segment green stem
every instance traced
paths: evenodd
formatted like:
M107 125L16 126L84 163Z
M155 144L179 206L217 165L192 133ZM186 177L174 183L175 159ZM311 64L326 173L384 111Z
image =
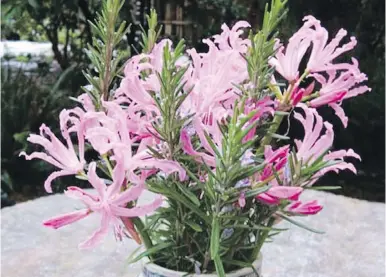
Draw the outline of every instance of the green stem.
M107 154L103 154L105 155L102 155L102 157L104 160L108 169L111 179L113 176L113 169L108 158Z
M145 229L145 226L141 219L138 217L133 217L132 220L147 250L153 247L153 244L147 231L143 230ZM151 256L148 257L151 259Z
M257 258L264 243L268 236L270 231L268 230L265 230L261 231L258 239L258 243L256 247L253 251L251 257L251 261L255 261ZM268 222L267 227L272 227L273 223L274 223L275 219L274 217L271 217Z
M312 94L304 97L301 99L301 102L305 102L309 100L313 99L319 96L319 92L316 92Z
M268 130L267 134L265 135L261 141L259 151L258 149L258 153L262 153L264 150L264 146L270 144L270 143L272 140L272 134L276 133L276 132L280 125L284 117L284 115L280 114L276 114L274 117L272 124Z
M260 146L258 153L262 153L264 150L264 146L269 144L272 140L272 138L271 134L277 133L276 132L280 125L284 117L284 115L275 114L272 124L268 130L267 134L265 135L261 141ZM291 83L288 88L287 90L284 94L283 99L281 102L282 105L286 105L292 92L292 90L300 84L304 78L306 78L309 73L308 71L305 71L300 77L295 84Z

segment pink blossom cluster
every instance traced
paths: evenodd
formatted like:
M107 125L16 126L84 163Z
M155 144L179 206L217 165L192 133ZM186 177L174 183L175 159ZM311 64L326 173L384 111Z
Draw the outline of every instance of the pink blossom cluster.
M156 158L148 151L149 147L165 152L164 146L152 124L160 120L161 113L154 98L159 96L161 85L157 74L163 70L163 52L166 46L172 51L172 41L163 40L155 45L151 53L133 56L127 63L124 70L124 77L110 101L102 101L102 109L97 111L90 97L86 93L77 98L82 106L62 111L60 115L61 139L57 138L46 125L41 126L39 135L31 134L27 141L44 147L45 152L21 153L27 159L42 159L59 169L48 177L44 185L47 192L52 193L51 182L60 176L73 175L85 178L94 189L93 193L75 186L68 187L65 194L84 203L86 208L47 220L43 224L56 229L79 220L91 214L100 214L101 226L79 247L86 248L97 245L112 226L117 239L127 235L139 240L130 218L145 215L154 211L162 204L161 196L146 205L137 205L136 201L146 188L146 180L160 172L165 176L176 172L180 180L189 185L190 181L180 163L174 160ZM286 46L277 41L276 46L277 52L269 61L280 77L288 81L288 87L274 98L269 96L260 100L246 99L244 113L256 112L249 122L266 121L274 116L276 110L297 108L294 116L304 127L304 139L295 141L296 150L291 150L288 144L275 149L270 145L264 145L264 168L244 182L239 202L241 209L245 204L245 191L260 184L268 184L272 187L253 200L276 206L291 215L305 215L318 213L323 208L317 201L305 202L299 201L302 191L327 172L347 169L356 172L352 164L343 160L347 157L360 158L352 149L329 151L333 144L334 135L333 126L322 119L315 108L325 105L332 107L346 127L348 122L341 105L342 101L370 90L363 82L367 76L359 71L357 60L353 59L351 63L333 62L340 55L354 48L356 41L353 37L349 42L339 46L347 32L342 30L328 43L328 33L314 17L306 16L302 27L292 36ZM240 21L231 28L224 24L221 33L203 41L210 49L205 53L198 53L194 48L186 51L189 62L177 61L176 67L188 67L183 78L186 88L193 88L178 110L178 117L192 115L191 120L181 129L180 142L182 151L193 158L199 164L204 163L216 171L216 154L204 134L209 134L216 146L221 149L223 136L218 124L227 124L227 119L232 116L236 101L246 97L237 85L250 84L247 60L242 56L247 56L251 41L242 37L243 29L251 26L246 22ZM295 158L296 167L306 168L316 163L325 162L325 166L314 174L311 179L293 183L294 173L289 170L290 159ZM99 161L86 161L84 153L87 145L101 155ZM96 169L110 167L110 180L101 178ZM247 151L243 162L253 165L254 149ZM244 142L254 139L258 124L244 138ZM300 74L300 64L304 59L307 65L304 73ZM303 86L303 82L306 78L311 80L311 85ZM197 178L205 180L205 175Z
M320 25L320 21L311 16L304 17L304 25L290 38L286 47L281 44L279 40L276 43L277 54L268 61L283 78L293 85L290 96L292 105L295 105L300 102L306 102L308 106L316 108L325 105L329 105L347 128L348 120L341 106L343 100L359 95L372 90L362 83L368 78L365 74L360 72L358 61L352 57L352 63L342 62L334 62L339 56L355 47L357 43L355 37L351 37L349 42L340 46L341 41L347 34L346 30L340 29L334 38L328 43L329 36L328 31ZM310 86L302 88L300 83L304 77L310 78L312 82ZM299 76L299 67L302 60L307 62L306 68L303 75ZM314 86L315 82L318 86L318 91L314 91ZM305 57L308 50L310 53L308 59Z

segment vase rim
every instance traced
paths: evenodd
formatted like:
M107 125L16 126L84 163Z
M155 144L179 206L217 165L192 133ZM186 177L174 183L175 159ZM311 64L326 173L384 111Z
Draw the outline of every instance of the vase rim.
M211 273L207 274L197 274L191 273L189 274L186 272L177 271L165 268L153 263L149 262L143 264L143 270L148 270L152 273L160 273L163 275L157 275L160 277L180 277L184 276L195 277L216 277L219 275ZM249 277L255 272L250 268L242 268L235 271L230 272L225 275L228 277ZM253 268L259 273L260 273L262 262L262 254L260 253L258 257L252 264Z

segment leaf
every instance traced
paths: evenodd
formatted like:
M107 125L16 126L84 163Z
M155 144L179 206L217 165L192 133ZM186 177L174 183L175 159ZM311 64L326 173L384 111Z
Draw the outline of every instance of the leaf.
M288 116L290 113L282 111L275 111L275 115Z
M217 255L214 259L217 275L221 277L225 277L226 275L225 276L225 271L223 267L223 264L219 255Z
M131 264L137 262L143 258L160 251L161 250L169 247L172 246L172 243L160 243L148 249L137 256L135 257L128 257L130 258L128 262Z
M221 159L222 156L218 150L217 146L215 144L209 135L205 130L204 133L204 134L207 141L212 149L215 153L218 158Z
M276 215L289 222L297 226L312 232L320 234L324 234L325 232L317 230L302 224L285 215L281 213L276 213Z
M199 207L200 206L200 202L198 198L187 188L180 184L177 184L177 186L184 195L189 198L189 200L195 204L195 205Z
M227 264L229 264L237 266L241 268L251 268L257 276L259 276L257 272L256 271L256 270L251 263L240 261L235 260L223 259L223 263L224 262Z
M130 261L134 259L135 259L136 254L143 248L143 245L140 245L140 246L136 248L133 252L132 251L129 257L128 256L129 264L131 263Z
M88 180L87 176L80 175L76 175L75 178L82 180Z
M76 67L76 64L74 64L72 65L66 69L64 71L59 77L59 78L55 83L51 91L53 92L51 93L56 93L60 86L60 85L66 81L67 81L67 77L73 72Z
M198 215L207 223L211 222L208 220L210 220L206 214L195 205L187 199L182 195L174 191L170 190L169 191L161 193L161 194L166 195L171 198L181 203Z
M342 189L342 187L340 186L319 186L315 187L304 187L305 189L316 190L331 190Z
M218 254L220 243L220 232L219 221L217 217L213 217L212 226L211 236L210 245L210 254L213 260Z
M244 229L258 230L275 231L285 231L289 229L287 228L277 228L265 226L255 225L252 226L248 225L229 225L231 226L226 226L228 227Z
M272 187L269 185L259 188L253 189L245 192L245 198L250 198L262 193L270 189ZM237 197L231 199L229 202L234 202L238 200L239 196L238 194Z
M28 0L28 2L33 8L38 9L39 7L39 2L36 0Z
M184 220L184 224L185 223L191 227L191 228L197 232L201 232L203 231L200 225L197 224L192 221L188 220Z
M281 140L289 140L290 138L290 137L282 135L276 134L277 133L272 133L269 135L273 138L275 138Z
M25 144L27 141L27 137L28 137L30 132L28 131L23 131L25 132L15 133L13 136L14 140L17 142L22 143L20 144Z

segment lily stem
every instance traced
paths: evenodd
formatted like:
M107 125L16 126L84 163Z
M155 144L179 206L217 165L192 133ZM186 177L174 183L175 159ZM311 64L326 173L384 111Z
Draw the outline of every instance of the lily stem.
M150 238L148 233L145 229L145 226L141 219L138 217L134 217L132 220L137 230L140 235L143 242L147 250L153 247L153 244ZM152 260L151 256L149 256L149 259Z
M258 238L258 243L256 247L253 251L251 256L251 260L254 261L256 260L264 243L267 238L269 234L270 230L269 229L267 230L262 230ZM273 217L271 217L268 222L267 225L267 227L272 227L273 223L275 222L275 218Z

